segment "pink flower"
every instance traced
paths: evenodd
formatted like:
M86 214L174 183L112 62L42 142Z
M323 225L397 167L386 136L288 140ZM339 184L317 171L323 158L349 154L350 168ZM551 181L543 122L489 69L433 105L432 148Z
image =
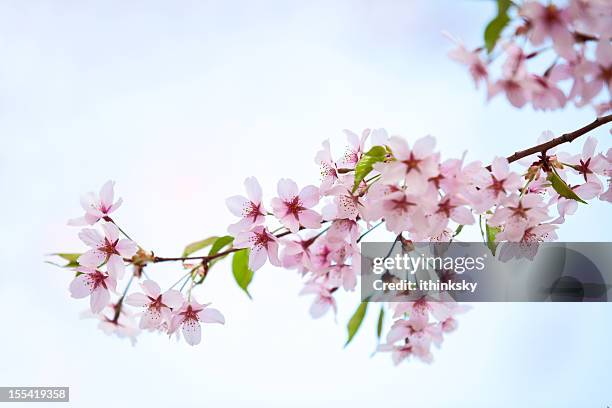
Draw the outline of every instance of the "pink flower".
M405 139L398 137L390 137L388 144L394 156L395 160L387 163L376 163L373 168L381 173L381 182L388 184L393 184L397 182L405 182L407 193L421 194L427 187L428 179L438 174L438 162L439 156L434 154L435 140L432 136L427 136L417 140L411 150Z
M278 258L278 251L279 247L277 238L273 235L263 226L256 226L249 231L238 234L234 242L234 247L239 248L250 248L249 261L249 268L253 271L257 270L269 259L270 263L276 266L280 266L280 262Z
M332 291L324 285L320 283L310 283L305 285L299 295L314 294L316 295L315 299L310 308L310 313L313 318L319 318L326 314L331 308L337 314L337 308L335 300L332 295Z
M604 169L604 175L608 177L607 184L608 182L608 190L604 193L600 195L599 199L605 201L612 202L612 148L607 151L605 158L607 163Z
M557 202L557 209L560 216L551 223L559 224L565 222L565 216L574 214L578 207L578 201L571 199L567 199L558 195L555 191L549 204ZM597 182L589 182L574 186L567 184L582 200L588 200L597 196L602 190L601 184Z
M120 206L122 202L121 197L114 203L114 181L107 181L102 187L98 196L92 192L86 194L81 197L81 205L85 212L85 216L69 220L68 224L73 226L92 225L101 219L106 217Z
M206 307L210 304L199 304L194 298L189 302L185 302L173 316L169 330L170 334L181 328L183 336L188 344L193 346L199 344L201 340L201 329L200 322L207 323L214 323L225 324L224 316L216 309Z
M568 28L570 22L570 18L568 10L552 4L545 6L537 2L529 1L524 4L520 9L520 15L527 19L530 25L530 41L535 45L541 45L547 37L551 38L554 48L559 55L569 60L573 58L574 54L574 38Z
M93 267L98 267L106 261L109 275L119 280L123 277L125 269L123 258L131 258L137 251L137 245L132 241L128 239L119 239L119 229L112 223L105 223L101 225L104 232L104 237L96 229L85 228L79 233L79 237L84 243L92 248L78 258L78 264Z
M365 129L362 133L361 138L351 131L345 129L344 132L348 140L349 144L342 159L339 164L344 167L348 168L353 169L364 153L365 143L366 140L370 134L370 129Z
M532 94L532 103L535 110L553 110L561 108L566 104L566 98L564 94L549 77L536 75L533 75L532 78L535 83Z
M252 226L261 224L265 221L266 211L261 202L262 198L262 191L260 185L255 177L249 177L244 182L247 193L247 197L238 195L230 197L226 200L226 204L230 211L235 215L242 218L237 223L233 224L228 227L228 232L235 237L239 233L250 229Z
M521 178L519 175L510 171L509 164L506 158L496 157L493 161L489 175L489 179L480 185L480 191L476 194L478 201L474 206L477 212L484 212L495 204L499 204L503 198L510 194L514 193L520 189L522 185Z
M73 298L83 298L90 295L90 308L92 313L99 313L103 308L109 304L110 298L109 290L115 291L116 287L116 280L111 276L94 268L86 266L79 266L76 270L81 273L71 282L69 289Z
M608 40L603 40L598 42L596 50L596 61L584 61L576 67L576 74L590 78L583 86L581 95L584 101L591 101L604 87L608 89L608 91L612 90L612 46Z
M169 322L172 315L171 310L180 307L184 301L182 294L176 290L169 290L162 294L159 285L155 282L151 280L146 280L140 285L144 293L134 293L129 295L125 300L127 304L137 307L145 307L146 309L140 321L140 329L154 329L164 322Z
M467 201L458 196L454 196L446 195L438 202L436 211L430 217L429 222L431 226L431 231L428 233L432 236L438 236L447 228L450 219L451 220L461 225L470 225L475 223L475 220L470 210L466 207Z
M531 97L531 93L534 87L534 82L527 74L525 63L526 57L522 49L512 42L504 48L507 55L507 59L502 67L503 75L501 79L488 85L488 98L489 100L501 92L505 93L508 100L514 107L521 108Z
M319 189L314 186L306 186L298 193L298 188L296 183L289 179L281 179L278 183L278 190L279 198L272 198L272 204L273 212L283 225L288 228L291 232L295 233L302 227L315 229L321 227L321 215L310 209L318 203L319 199Z
M584 178L585 182L590 182L601 183L599 179L596 175L604 175L604 171L607 163L605 158L600 154L596 154L595 150L597 146L597 139L589 135L583 146L582 153L567 159L567 162L571 165L570 167L580 174Z
M499 226L505 224L519 223L524 221L528 221L532 223L538 224L546 220L550 219L546 206L541 196L536 194L527 194L521 197L517 194L513 194L502 201L501 206L497 207L493 216L489 219L488 224L492 226Z
M433 323L425 325L421 327L415 327L413 321L402 319L398 319L392 326L387 336L387 344L380 345L378 351L391 351L394 364L396 365L411 355L413 355L422 361L428 363L433 362L433 356L431 352L431 345L434 344L439 347L443 339L441 325ZM393 345L398 341L402 341L402 345Z
M461 42L447 35L458 47L448 53L449 58L459 63L467 66L469 72L472 77L477 89L481 81L486 83L488 79L488 70L486 65L479 55L480 50L468 51Z
M329 190L338 179L337 166L332 158L329 141L327 140L322 143L323 148L316 154L315 161L320 167L321 182L320 189L322 194L326 194L327 190Z
M133 346L136 344L138 335L140 331L136 325L136 322L133 314L124 307L120 309L118 316L115 315L119 306L116 304L108 304L102 311L101 313L93 314L89 312L82 314L82 318L94 318L99 320L98 328L103 331L106 335L115 335L120 338L128 338Z

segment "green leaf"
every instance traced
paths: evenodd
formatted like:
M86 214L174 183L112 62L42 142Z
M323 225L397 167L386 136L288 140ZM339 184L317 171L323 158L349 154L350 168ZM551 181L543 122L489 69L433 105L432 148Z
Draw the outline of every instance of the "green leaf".
M384 320L385 311L383 306L381 306L377 324L377 339L380 339L382 332Z
M370 150L363 155L355 167L355 177L354 181L353 192L355 192L359 186L362 180L373 170L373 166L375 163L384 161L387 151L385 147L381 146L373 146Z
M491 53L495 46L503 30L511 20L507 12L512 4L511 0L497 0L498 10L497 16L489 22L485 29L484 34L485 47L486 47L488 53Z
M244 249L239 251L235 252L232 260L232 269L234 277L239 287L251 298L251 296L248 290L248 287L253 278L254 272L250 270L248 266L249 254L249 249Z
M183 252L182 257L186 257L204 248L209 246L215 242L218 238L219 237L213 236L200 241L193 242L186 246Z
M588 203L579 197L555 171L548 173L547 181L550 181L552 186L557 193L561 196L568 199L572 199L581 203L588 204Z
M217 238L212 245L212 246L209 252L209 256L217 254L220 250L229 245L233 242L234 238L231 236L224 236Z
M464 225L460 224L456 229L452 237L454 238L455 237L459 235L462 231L464 227Z
M65 268L74 268L78 266L79 265L77 261L78 257L82 254L78 253L51 253L53 254L49 254L49 256L56 256L61 258L66 261L68 262L64 264L63 265L48 261L47 262L54 265Z
M361 302L359 306L349 321L347 325L348 334L348 338L345 344L345 347L350 343L357 332L362 323L365 316L368 304L368 300L364 302Z
M488 225L488 224L489 223L485 224L486 232L487 246L490 250L493 256L495 256L498 244L495 240L497 234L501 231L501 227L493 227Z

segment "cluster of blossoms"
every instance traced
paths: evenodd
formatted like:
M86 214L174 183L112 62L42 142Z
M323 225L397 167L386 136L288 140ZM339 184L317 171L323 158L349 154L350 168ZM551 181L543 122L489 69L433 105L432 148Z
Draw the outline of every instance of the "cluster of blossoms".
M322 174L319 187L310 185L300 189L292 180L282 179L278 182L278 197L271 199L272 213L265 209L259 183L252 177L245 181L247 195L230 197L227 201L228 208L241 219L229 227L229 232L235 236L234 247L250 249L249 267L256 271L268 260L273 265L297 270L304 278L303 294L315 295L310 311L315 319L338 307L333 295L337 290L354 291L360 271L359 242L366 233L380 225L407 241L452 241L459 227L478 223L497 230L496 242L535 243L556 239L555 231L568 215L577 211L577 201L551 182L553 177L582 199L611 200L610 179L612 172L611 150L606 155L596 152L596 140L588 137L581 154L572 155L550 149L534 160L522 161L522 169L511 170L508 160L500 157L494 159L490 169L479 162L466 163L464 158L442 160L435 148L435 139L429 136L416 140L412 146L399 136L389 137L384 129L366 130L360 136L346 130L348 144L342 157L334 160L327 140L316 156ZM396 319L380 351L393 351L393 361L398 362L411 354L425 361L431 361L430 345L440 345L444 334L456 328L454 316L465 309L451 301L445 302L429 299L424 295L416 302L391 302ZM360 173L359 164L370 160L374 151L381 152L366 175ZM499 258L512 258L515 245L501 245ZM552 133L546 131L538 142L543 143L552 138ZM367 149L368 137L373 142Z
M321 183L300 188L293 180L278 180L276 196L264 205L261 186L253 176L245 180L246 195L227 198L228 209L240 219L227 228L231 235L211 238L188 245L182 257L161 258L139 247L110 217L122 202L114 199L114 183L109 181L101 189L99 195L88 193L81 201L85 216L68 221L70 225L83 226L78 236L89 249L74 258L76 276L69 286L73 298L90 298L90 314L99 319L101 330L134 340L141 330L182 336L189 345L196 345L201 341L201 323L225 323L220 312L196 301L191 290L203 282L210 268L219 260L234 253L232 265L236 277L237 254L243 253L248 282L265 263L298 271L304 282L302 294L315 295L309 312L315 319L337 309L335 291L355 291L360 273L360 242L368 232L382 225L396 236L395 242L448 242L455 239L464 226L477 224L496 231L493 237L483 234L485 242L501 243L498 255L501 260L524 256L519 246L504 243L535 244L557 238L554 230L578 209L578 202L596 198L611 202L612 150L597 152L595 138L587 138L580 154L555 151L567 136L553 140L552 132L544 132L538 141L539 157L529 159L527 155L512 170L508 158L496 157L490 166L460 158L442 159L431 136L422 137L411 144L399 136L389 137L385 129L365 130L360 135L345 130L348 142L342 157L333 157L329 141L325 141L314 159L320 167ZM388 303L395 320L379 350L391 352L395 364L412 355L427 362L432 360L431 345L439 346L445 334L457 328L455 316L465 310L448 296L434 299L427 293L417 292L409 303L403 298ZM145 274L146 265L165 261L182 261L187 274L165 291ZM118 283L126 278L126 264L133 267L121 294L117 292ZM211 248L207 256L188 256L210 244ZM140 281L140 291L128 293L134 278ZM612 120L612 115L597 121L597 126ZM200 261L194 265L186 262L195 259ZM179 291L173 288L182 282Z
M81 204L85 212L85 216L68 221L69 225L75 226L100 224L102 232L93 228L83 228L78 235L81 241L90 248L76 259L76 276L68 288L73 298L90 298L90 310L88 314L100 320L99 327L106 333L130 338L133 343L141 330L156 331L179 336L179 327L186 342L191 345L199 344L201 337L200 323L224 323L224 316L217 310L198 303L189 291L187 300L180 291L171 289L163 292L157 283L148 279L140 283L142 292L127 294L134 277L142 278L142 267L146 261L154 259L142 250L118 228L110 216L121 204L121 198L114 203L114 182L108 181L101 189L99 195L88 193L82 197ZM117 283L125 277L126 262L134 265L134 274L130 276L122 295L117 294ZM137 313L127 309L126 305L138 308ZM135 318L139 316L141 320L137 326ZM117 300L110 300L115 294Z
M553 110L562 108L570 101L578 107L593 105L600 116L612 109L611 91L612 80L612 3L608 0L572 0L566 5L544 4L534 1L527 1L518 6L509 1L502 17L497 17L508 23L499 39L493 37L490 48L480 47L470 52L459 41L457 48L448 54L451 58L467 66L477 88L482 82L487 86L488 100L501 93L505 94L509 102L518 109L529 103L537 110ZM501 65L494 62L503 57Z

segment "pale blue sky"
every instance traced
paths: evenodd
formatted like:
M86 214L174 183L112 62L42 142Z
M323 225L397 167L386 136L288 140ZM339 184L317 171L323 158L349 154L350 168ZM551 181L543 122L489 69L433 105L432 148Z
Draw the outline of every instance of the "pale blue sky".
M560 133L578 128L594 118L589 109L547 113L513 109L501 98L487 105L462 68L445 58L450 45L440 32L446 29L475 46L494 9L493 2L475 1L216 1L148 2L2 1L0 7L0 181L3 190L0 246L4 262L0 278L2 320L0 385L70 385L73 407L106 407L113 405L258 407L403 405L408 406L516 406L527 401L536 406L604 406L612 403L608 386L612 311L608 304L478 304L460 319L459 331L447 337L432 366L413 362L394 368L386 354L369 358L375 347L374 312L368 318L354 343L344 351L345 323L357 303L358 293L339 296L338 324L331 315L315 322L308 315L309 298L297 297L301 283L296 273L267 266L258 271L251 288L252 302L234 285L228 265L217 265L199 296L225 312L226 327L205 327L202 344L195 348L154 335L142 335L137 346L101 334L93 321L78 320L87 303L69 298L70 273L43 263L43 254L61 250L82 250L75 229L65 226L66 219L80 215L78 196L113 178L125 203L115 217L141 245L161 255L175 255L190 241L223 232L233 218L224 207L225 197L241 192L245 176L258 176L269 199L279 177L290 177L305 185L319 179L313 158L323 138L341 145L343 128L385 127L412 140L428 133L436 136L442 154L456 156L469 149L469 157L487 160L532 145L543 129ZM579 210L560 231L561 240L610 241L609 207L597 202ZM176 280L180 271L169 264L149 273L163 283ZM593 133L610 146L608 129L599 129Z

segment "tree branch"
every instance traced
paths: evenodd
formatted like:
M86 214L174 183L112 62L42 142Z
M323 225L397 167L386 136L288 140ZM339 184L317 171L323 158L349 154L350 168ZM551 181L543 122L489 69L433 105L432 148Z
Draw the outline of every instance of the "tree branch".
M579 137L603 125L612 121L612 114L600 117L599 117L589 124L572 132L564 134L547 142L541 144L521 151L516 152L510 156L507 157L508 162L511 163L531 155L544 152L563 143L570 143ZM490 172L491 168L491 165L486 167Z

